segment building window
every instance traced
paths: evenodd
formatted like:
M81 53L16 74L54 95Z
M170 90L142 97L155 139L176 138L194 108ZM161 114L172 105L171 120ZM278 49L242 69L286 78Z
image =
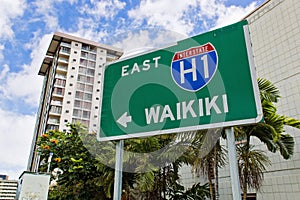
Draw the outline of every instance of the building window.
M80 65L87 66L87 60L86 59L82 59L81 57L80 61Z
M72 70L75 70L75 67L73 65Z
M98 106L95 106L95 109L98 109Z
M83 99L86 100L91 101L92 99L92 94L86 93L84 93Z
M100 90L98 89L95 91L100 92Z
M85 118L90 118L90 111L84 111L83 109L82 113L82 117Z
M81 117L82 114L82 110L77 109L73 109L73 116L76 117Z
M88 58L88 53L86 52L81 52L81 57L86 58Z
M88 61L88 67L95 68L96 64L96 62L92 61Z
M77 51L74 51L74 54L77 54Z
M89 92L92 92L93 90L93 86L91 85L85 85L85 90Z
M62 108L63 107L57 106L51 106L50 111L52 113L54 113L61 114Z
M68 91L68 95L71 95L73 93L69 92Z
M67 101L67 104L70 104L70 101Z
M55 81L55 85L62 86L64 87L66 82L66 80L61 79L57 79L56 77Z
M64 88L57 88L55 87L53 91L54 94L62 96L64 95Z
M68 122L67 118L66 120L65 118L64 122Z
M96 97L96 100L99 100L99 97Z
M84 93L79 91L76 91L75 98L82 99L83 99L83 97Z
M73 62L76 62L76 59L73 59Z
M82 92L85 88L85 85L82 83L77 83L77 88L78 90L82 90Z
M69 113L69 110L64 111L67 113Z
M69 77L74 78L74 76L72 75Z
M73 83L68 84L71 86L73 86Z
M74 103L74 107L76 107L80 108L81 106L81 101L77 100L75 100Z
M94 74L95 70L93 69L87 69L87 75L94 76Z
M96 54L92 54L90 53L89 52L88 57L90 60L94 60L95 62L96 58Z
M75 46L78 46L80 44L76 43L75 42Z
M86 77L86 81L87 83L91 83L91 85L94 81L94 77Z

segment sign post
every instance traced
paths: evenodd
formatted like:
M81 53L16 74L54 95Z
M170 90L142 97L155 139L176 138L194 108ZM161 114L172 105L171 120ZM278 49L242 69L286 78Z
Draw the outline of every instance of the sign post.
M118 141L117 140L116 149L116 153L115 170L115 175L114 188L114 192L113 199L115 200L119 200L121 199L122 189L122 179L123 157L123 153L124 141L122 140Z
M238 171L238 167L236 150L235 141L234 131L233 127L229 128L226 128L225 131L227 139L228 155L230 171L231 184L232 188L232 192L233 200L241 200L241 192L239 176Z

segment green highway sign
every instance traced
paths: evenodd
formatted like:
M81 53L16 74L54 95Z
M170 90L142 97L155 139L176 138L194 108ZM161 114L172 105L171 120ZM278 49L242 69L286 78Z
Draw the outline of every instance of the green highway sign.
M119 61L106 66L103 79L103 89L102 104L100 112L100 126L98 137L99 141L124 139L135 137L140 137L202 129L232 126L259 122L262 118L262 113L255 74L247 21L242 21L232 25L179 41L175 45L149 52Z

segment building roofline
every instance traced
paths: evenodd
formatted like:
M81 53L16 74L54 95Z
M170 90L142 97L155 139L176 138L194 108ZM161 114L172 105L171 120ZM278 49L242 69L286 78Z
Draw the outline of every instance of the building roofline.
M89 40L78 37L63 33L59 32L55 32L52 38L46 53L46 55L43 61L39 70L38 75L42 75L43 76L45 75L48 68L52 63L52 60L55 53L57 49L60 42L68 42L75 41L79 42L105 49L112 53L117 55L120 56L123 54L123 50L119 48L103 44L99 43Z
M102 48L115 51L118 52L123 52L123 50L119 48L103 44L99 43L97 43L97 42L82 38L75 36L60 32L56 32L55 31L54 36L62 37L61 38L69 39L71 41L77 41L83 43L88 44Z
M265 2L251 12L242 19L243 20L247 19L248 18L253 14L263 7L272 0L266 0Z

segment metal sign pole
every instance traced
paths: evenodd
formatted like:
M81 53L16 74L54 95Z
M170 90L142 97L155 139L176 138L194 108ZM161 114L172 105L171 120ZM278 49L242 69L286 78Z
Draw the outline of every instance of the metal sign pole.
M239 179L238 168L237 158L235 142L234 130L232 126L231 128L226 128L225 131L227 139L228 153L229 162L230 170L230 174L232 189L232 194L233 200L241 200L241 192Z
M114 187L114 191L113 200L121 200L122 188L122 177L123 159L123 153L124 141L122 140L118 140L116 144L116 154L115 171L115 176Z

